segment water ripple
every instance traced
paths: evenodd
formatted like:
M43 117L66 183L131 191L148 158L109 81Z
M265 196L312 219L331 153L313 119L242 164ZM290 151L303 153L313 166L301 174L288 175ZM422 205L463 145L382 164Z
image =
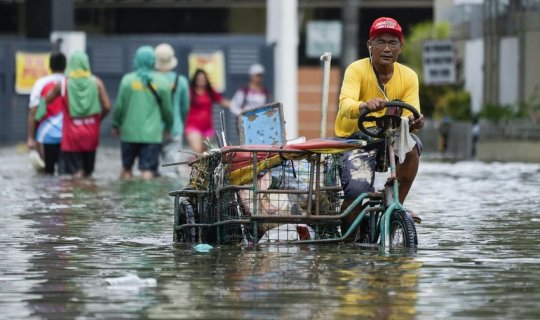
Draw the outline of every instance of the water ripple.
M0 192L3 202L0 212L0 318L13 319L101 318L210 319L332 319L353 318L376 319L492 318L533 319L540 317L537 302L540 298L540 215L540 166L536 164L463 162L455 163L423 162L406 204L424 218L418 229L420 245L415 254L382 254L377 250L346 244L331 246L273 246L247 249L235 246L219 246L207 253L198 253L189 246L172 244L172 201L166 194L180 183L166 177L150 182L137 180L126 182L116 180L120 165L117 149L100 149L95 178L83 181L39 176L30 171L24 156L2 147L0 156L5 164L0 169ZM105 280L126 277L137 278L137 283L112 289ZM151 285L139 284L150 278Z

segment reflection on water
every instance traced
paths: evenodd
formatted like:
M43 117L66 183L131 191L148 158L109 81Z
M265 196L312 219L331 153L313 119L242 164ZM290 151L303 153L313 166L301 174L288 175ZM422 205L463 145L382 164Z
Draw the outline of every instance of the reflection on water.
M166 193L182 183L167 177L148 182L138 180L123 182L116 180L120 164L118 150L112 149L100 150L95 179L80 181L35 175L28 167L24 155L15 154L13 149L0 149L0 196L2 200L0 232L0 318L10 319L25 318L47 319L70 318L140 318L329 319L354 318L381 319L485 318L539 318L537 302L540 298L540 217L536 211L540 206L540 166L531 164L435 163L424 162L407 204L422 216L424 222L418 227L420 248L414 255L385 254L348 244L336 246L274 246L249 249L233 246L217 247L209 253L197 253L188 246L172 246L172 202ZM120 286L110 279L123 279Z

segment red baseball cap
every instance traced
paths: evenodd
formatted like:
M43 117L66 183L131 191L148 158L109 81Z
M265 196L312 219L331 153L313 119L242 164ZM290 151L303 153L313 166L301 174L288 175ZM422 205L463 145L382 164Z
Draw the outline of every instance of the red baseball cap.
M399 39L402 44L403 42L403 38L402 29L398 22L395 19L387 17L380 17L374 21L370 29L369 36L370 40L382 33L390 33L396 35Z

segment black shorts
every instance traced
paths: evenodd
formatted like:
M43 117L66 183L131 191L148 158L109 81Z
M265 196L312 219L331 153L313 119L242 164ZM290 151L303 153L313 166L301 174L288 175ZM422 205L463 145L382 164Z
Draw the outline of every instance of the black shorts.
M61 153L60 144L43 144L44 154L45 169L45 173L50 174L54 174L55 172L55 168L58 164L59 173L61 171L59 162Z
M363 193L375 191L373 186L378 159L376 158L381 151L382 150L374 149L368 151L359 149L345 152L342 157L340 171L340 177L343 190L346 199L354 199L358 197ZM411 133L411 137L415 142L418 149L419 155L422 153L423 147L421 140L416 135Z
M89 176L93 173L95 164L95 151L83 152L67 152L63 151L61 155L62 161L62 169L63 169L61 173L66 174L75 174L82 170L85 176Z
M122 162L123 168L127 170L131 170L136 158L138 158L138 169L141 171L152 171L157 173L158 169L159 161L159 157L161 149L161 144L145 143L137 143L121 142Z

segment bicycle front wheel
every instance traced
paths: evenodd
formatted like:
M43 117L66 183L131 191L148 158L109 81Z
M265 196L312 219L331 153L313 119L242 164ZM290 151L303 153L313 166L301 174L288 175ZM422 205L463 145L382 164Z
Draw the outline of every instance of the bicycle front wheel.
M406 212L402 210L395 210L392 214L390 221L390 249L412 248L416 248L418 243L417 237L416 230L413 219Z

